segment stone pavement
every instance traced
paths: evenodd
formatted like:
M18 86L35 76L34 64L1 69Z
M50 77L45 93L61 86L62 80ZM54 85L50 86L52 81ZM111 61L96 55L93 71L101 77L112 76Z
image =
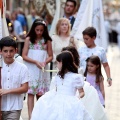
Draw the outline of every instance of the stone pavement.
M120 102L119 104L120 100L120 81L119 83L120 75L120 52L117 46L115 45L111 45L113 46L109 46L107 54L108 62L110 66L111 70L111 74L113 81L113 83L111 87L108 87L108 85L106 81L107 77L106 79L105 75L106 77L105 73L103 74L105 79L104 82L105 80L104 84L105 82L105 92L106 98L105 96L106 106L106 112L109 118L109 120L120 120ZM24 101L24 106L22 112L22 114L21 115L23 120L28 120L27 105L27 100Z
M107 87L107 82L105 82L105 93L106 107L107 115L109 116L109 120L120 120L120 80L119 82L120 76L120 52L118 48L119 47L114 46L113 47L109 49L108 60L110 66L112 79L113 79L112 87Z

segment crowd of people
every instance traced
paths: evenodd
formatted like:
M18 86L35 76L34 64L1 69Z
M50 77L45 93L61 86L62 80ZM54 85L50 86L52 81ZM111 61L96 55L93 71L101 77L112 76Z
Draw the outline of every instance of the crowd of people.
M105 112L105 101L104 78L101 69L102 64L104 68L107 76L107 81L110 87L112 85L112 81L109 64L108 64L105 50L101 47L96 45L95 41L97 33L95 27L88 27L82 32L84 41L80 42L70 35L71 30L74 23L75 19L73 12L76 6L75 0L66 0L65 7L65 13L63 17L58 20L56 27L56 33L50 37L48 27L45 20L41 19L41 18L35 14L33 9L30 14L35 16L30 16L26 17L19 11L14 11L11 16L11 20L8 15L7 17L8 25L11 34L19 38L20 37L25 38L24 46L22 52L23 63L14 58L17 52L17 45L15 40L13 36L9 36L1 38L0 45L1 53L3 57L3 65L1 73L2 74L0 94L2 99L2 105L1 109L2 113L2 120L19 120L23 106L23 98L22 94L27 92L27 96L28 114L29 120L107 120L107 116ZM24 31L28 31L27 35L24 35ZM13 26L9 26L11 22ZM48 73L52 70L52 74ZM29 18L29 24L27 21ZM34 100L36 96L36 102ZM29 25L29 27L26 26Z

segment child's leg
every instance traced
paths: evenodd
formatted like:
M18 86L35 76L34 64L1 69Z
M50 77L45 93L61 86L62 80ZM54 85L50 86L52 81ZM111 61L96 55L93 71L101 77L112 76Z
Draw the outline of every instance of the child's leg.
M32 112L34 105L34 95L30 94L28 94L28 114L29 120L30 120Z

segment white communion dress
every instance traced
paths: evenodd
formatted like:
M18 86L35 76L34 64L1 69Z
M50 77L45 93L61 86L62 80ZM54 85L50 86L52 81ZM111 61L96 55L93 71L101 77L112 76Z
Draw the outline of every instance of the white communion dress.
M84 88L85 95L82 99L81 97L81 101L89 113L93 118L95 120L108 120L108 118L106 114L105 108L101 105L98 94L95 88L92 86L86 81L84 81L84 85L83 90ZM50 87L50 91L51 90L55 89L56 85L55 86L56 82L55 84L55 79L52 79ZM79 69L79 73L82 74L83 74L83 73L82 69ZM79 95L78 90L76 93L76 97L77 96Z
M36 103L33 110L31 120L93 120L93 119L86 110L81 101L78 97L75 96L76 92L76 90L83 87L84 83L84 81L82 75L74 73L69 72L65 74L64 79L63 79L58 75L55 76L53 81L55 81L56 87L56 91L55 89L51 90L43 95Z

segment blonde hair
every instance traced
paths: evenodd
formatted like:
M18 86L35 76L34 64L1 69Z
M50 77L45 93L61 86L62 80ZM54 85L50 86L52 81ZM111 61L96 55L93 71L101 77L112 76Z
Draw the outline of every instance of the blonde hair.
M71 27L70 21L66 18L60 18L57 23L56 28L56 34L59 35L60 35L60 26L62 22L67 22L68 26L67 36L68 35L70 35Z

